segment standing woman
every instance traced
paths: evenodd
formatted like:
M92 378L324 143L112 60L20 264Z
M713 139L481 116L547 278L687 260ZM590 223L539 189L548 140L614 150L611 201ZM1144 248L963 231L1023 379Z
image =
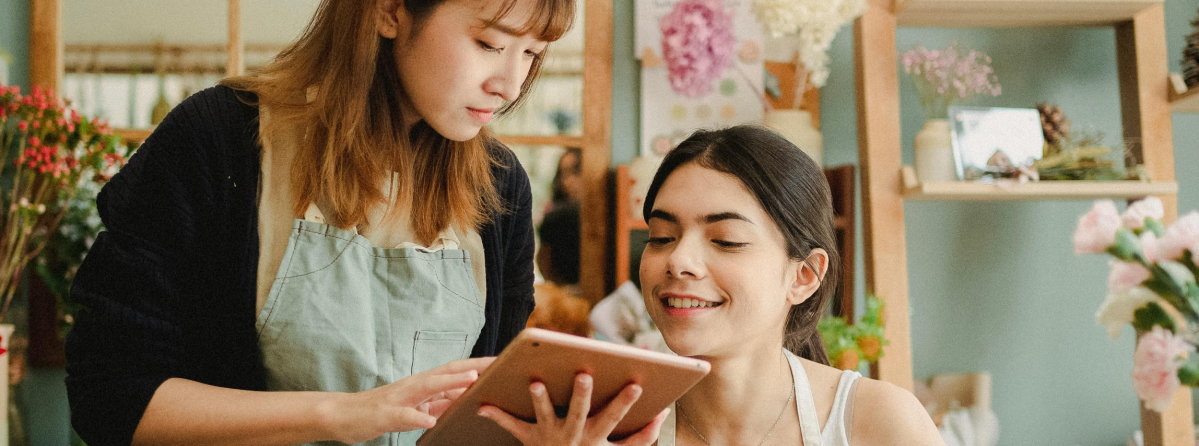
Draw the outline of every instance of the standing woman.
M189 98L172 111L123 170L101 192L97 204L107 231L100 235L76 277L71 296L86 307L68 340L68 390L74 427L89 444L297 444L331 440L376 445L411 444L491 361L465 358L496 355L523 327L533 305L533 241L528 178L513 154L483 128L492 118L513 108L536 79L546 47L572 26L574 0L324 0L302 36L257 76L233 78Z

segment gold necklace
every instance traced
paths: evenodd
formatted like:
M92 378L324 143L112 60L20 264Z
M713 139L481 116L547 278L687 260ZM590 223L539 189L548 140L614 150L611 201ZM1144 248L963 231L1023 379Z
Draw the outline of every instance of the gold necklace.
M794 385L792 387L790 395L783 408L763 439L759 442L757 446L762 446L770 437L793 400L796 392ZM676 403L679 414L691 430L706 444L711 446L711 444L702 433L701 434L685 414L682 407L681 401Z

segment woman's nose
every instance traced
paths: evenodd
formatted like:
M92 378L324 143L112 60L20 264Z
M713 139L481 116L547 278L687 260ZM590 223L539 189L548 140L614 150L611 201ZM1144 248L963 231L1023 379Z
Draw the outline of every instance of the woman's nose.
M706 274L703 266L702 255L702 248L699 246L701 241L684 237L676 244L675 248L669 255L667 261L667 275L673 278L681 279L685 278L696 279L702 279Z
M484 88L487 93L501 97L507 103L512 102L519 98L523 83L528 74L529 68L528 64L522 63L521 59L524 55L515 55L517 56L506 57L505 61L485 83Z

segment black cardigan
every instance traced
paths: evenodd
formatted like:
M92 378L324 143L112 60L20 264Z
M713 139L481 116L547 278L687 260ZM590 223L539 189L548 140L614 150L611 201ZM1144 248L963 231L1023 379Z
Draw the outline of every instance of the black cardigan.
M67 386L73 427L92 446L129 444L152 395L167 378L178 377L227 388L265 390L265 374L255 328L256 282L259 253L257 192L260 172L257 108L240 102L234 90L217 86L195 94L174 109L124 167L100 192L97 203L106 231L99 235L74 279L70 296L85 307L67 340ZM497 142L488 146L499 163L491 173L509 212L492 216L492 222L479 229L485 252L487 292L484 327L471 356L495 356L523 327L533 307L533 241L530 186L527 175L511 151Z

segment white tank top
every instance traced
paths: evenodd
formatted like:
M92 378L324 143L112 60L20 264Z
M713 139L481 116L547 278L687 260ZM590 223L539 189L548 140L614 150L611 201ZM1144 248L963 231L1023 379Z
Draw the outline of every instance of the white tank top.
M796 388L795 402L797 406L801 431L804 437L802 446L849 446L848 435L851 428L853 399L856 389L856 380L862 376L859 372L846 370L842 372L829 418L822 430L818 427L818 418L810 386L806 373L797 357L789 351L784 350L790 364ZM676 419L677 407L672 403L670 412L661 429L657 446L676 446Z

